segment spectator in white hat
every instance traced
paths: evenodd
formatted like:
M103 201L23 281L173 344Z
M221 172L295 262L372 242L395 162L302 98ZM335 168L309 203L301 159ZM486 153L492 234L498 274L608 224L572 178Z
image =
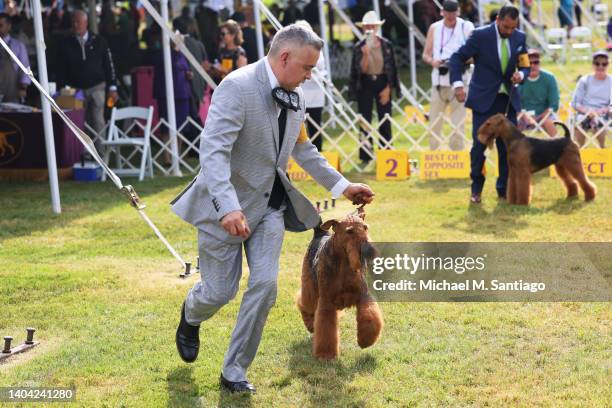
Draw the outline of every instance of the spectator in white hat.
M385 114L391 115L391 91L393 87L399 95L400 90L396 65L393 50L390 41L380 36L376 33L384 22L380 20L374 11L369 11L364 16L362 22L357 24L365 32L365 38L354 45L349 84L349 91L352 98L357 100L359 113L363 116L366 121L371 122L373 103L375 99L379 122L384 119ZM371 137L366 139L367 130L363 129L360 150L360 159L366 164L374 157L373 148L373 141ZM391 134L391 125L388 120L379 126L379 131L386 142L379 141L379 148L390 148Z

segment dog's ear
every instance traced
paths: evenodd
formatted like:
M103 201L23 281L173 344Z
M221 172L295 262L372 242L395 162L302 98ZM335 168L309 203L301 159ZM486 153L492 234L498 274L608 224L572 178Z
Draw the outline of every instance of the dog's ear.
M329 229L334 227L334 226L338 224L338 222L336 219L332 219L327 221L320 226L321 229L325 231L329 231Z

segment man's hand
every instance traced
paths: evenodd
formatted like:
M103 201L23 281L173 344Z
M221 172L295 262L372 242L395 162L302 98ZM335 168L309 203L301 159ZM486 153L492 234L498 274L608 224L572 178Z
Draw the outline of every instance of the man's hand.
M517 71L515 72L514 72L511 78L511 82L515 85L520 83L522 80L522 75L520 74L521 73Z
M343 195L348 199L354 204L368 204L372 202L374 198L374 193L367 184L356 183L352 183L344 190Z
M443 62L443 60L435 59L433 59L431 64L433 68L439 68L440 66Z
M221 224L228 233L233 236L238 236L247 239L251 232L246 219L242 211L237 210L227 213L221 220Z
M391 89L390 85L387 85L379 94L379 100L381 105L385 105L390 101L391 93Z
M456 88L455 89L455 96L458 102L462 103L465 102L466 98L466 93L464 87L458 87Z

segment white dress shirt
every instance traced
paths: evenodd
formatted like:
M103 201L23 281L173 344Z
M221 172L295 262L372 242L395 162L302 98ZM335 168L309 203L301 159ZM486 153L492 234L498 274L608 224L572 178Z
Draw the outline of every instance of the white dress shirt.
M334 199L342 195L345 190L351 183L343 176L334 186L330 191ZM264 58L264 62L268 76L271 88L272 90L280 85L272 69L267 56ZM281 109L279 105L275 102L274 102L276 109L277 117L280 115Z

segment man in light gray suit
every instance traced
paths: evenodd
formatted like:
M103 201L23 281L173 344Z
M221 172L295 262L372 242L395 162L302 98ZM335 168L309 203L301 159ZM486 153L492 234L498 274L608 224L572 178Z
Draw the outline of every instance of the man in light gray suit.
M355 204L372 202L374 195L367 185L352 184L328 164L315 147L300 131L305 115L304 97L299 85L311 77L311 72L318 60L323 41L311 30L295 24L284 28L275 35L267 58L230 73L215 90L201 142L200 173L173 202L173 210L184 220L197 227L201 278L188 294L181 312L181 319L176 335L177 348L182 359L187 362L195 362L199 349L199 324L211 317L237 294L242 271L242 250L244 246L250 273L229 347L226 353L220 379L221 386L232 392L255 392L255 387L247 381L246 372L255 356L269 311L276 299L279 259L285 230L302 232L320 224L320 217L309 201L292 184L284 172L290 155L319 183L331 191L332 196L344 195Z

